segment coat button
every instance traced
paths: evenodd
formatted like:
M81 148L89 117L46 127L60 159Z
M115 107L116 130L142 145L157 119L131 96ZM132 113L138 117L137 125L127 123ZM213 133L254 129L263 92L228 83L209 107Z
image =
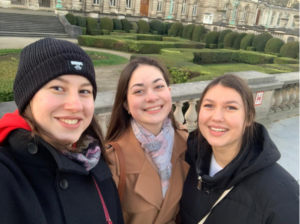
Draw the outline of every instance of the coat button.
M37 145L33 144L34 143L29 143L27 147L28 152L33 155L37 153L38 152L38 148Z
M60 181L60 185L61 189L63 189L64 190L68 188L68 184L67 180L63 179Z

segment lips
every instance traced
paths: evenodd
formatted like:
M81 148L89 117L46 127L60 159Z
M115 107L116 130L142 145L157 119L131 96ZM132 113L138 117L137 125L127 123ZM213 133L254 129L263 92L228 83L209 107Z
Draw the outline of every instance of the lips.
M224 132L228 130L228 129L221 128L209 127L210 129L216 132Z
M146 111L153 111L158 110L162 108L162 106L155 106L157 107L153 107L146 109L144 110Z
M77 119L58 119L61 121L67 124L73 125L78 123L80 121Z

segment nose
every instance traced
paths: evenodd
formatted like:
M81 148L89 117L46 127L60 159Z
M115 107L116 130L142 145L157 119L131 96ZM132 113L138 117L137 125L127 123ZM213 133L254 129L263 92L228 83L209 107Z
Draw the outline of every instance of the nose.
M221 108L216 108L213 112L212 119L217 122L221 122L224 121L224 116L223 112Z
M156 92L152 90L149 90L147 93L146 98L146 102L152 102L158 100L159 97L158 96Z
M68 97L67 96L66 102L64 106L65 109L71 111L73 113L77 113L75 112L81 111L83 110L83 106L79 96L77 93L71 92L70 93Z

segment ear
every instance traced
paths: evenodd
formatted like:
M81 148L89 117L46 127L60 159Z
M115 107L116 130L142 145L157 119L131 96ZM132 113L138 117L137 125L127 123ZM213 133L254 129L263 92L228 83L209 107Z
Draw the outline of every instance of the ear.
M249 116L249 121L248 121L245 123L247 128L248 127L249 127L253 121L253 116L252 112Z
M127 101L124 101L123 103L123 107L128 111L129 109Z

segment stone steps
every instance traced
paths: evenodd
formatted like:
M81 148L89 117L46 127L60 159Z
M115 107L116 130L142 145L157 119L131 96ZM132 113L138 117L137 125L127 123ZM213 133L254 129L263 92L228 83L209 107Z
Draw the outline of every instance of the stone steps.
M14 13L6 13L2 11L0 13L0 36L7 36L42 37L50 37L48 36L54 37L69 38L71 37L66 33L64 27L57 17L53 13L53 16L45 15L22 14Z

